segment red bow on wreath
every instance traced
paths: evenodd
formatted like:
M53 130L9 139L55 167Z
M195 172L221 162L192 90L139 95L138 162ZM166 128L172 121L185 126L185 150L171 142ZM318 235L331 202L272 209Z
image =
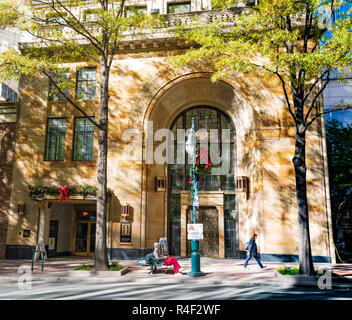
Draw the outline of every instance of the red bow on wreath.
M209 148L205 147L201 149L199 147L198 150L197 159L196 163L199 164L200 160L201 155L202 157L202 158L206 164L206 168L210 167L211 165L211 161L210 163L208 153L208 149Z
M69 202L70 200L68 196L69 186L66 186L64 187L60 185L59 187L60 199L59 201L62 202L64 197L65 197L66 201Z

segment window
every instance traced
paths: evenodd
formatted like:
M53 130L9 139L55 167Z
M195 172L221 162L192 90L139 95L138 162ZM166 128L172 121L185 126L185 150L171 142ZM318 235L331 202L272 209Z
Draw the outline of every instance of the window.
M69 79L69 70L63 70L61 74L54 75L54 80L55 82L65 94L66 95L68 95L68 83L67 83ZM59 91L53 83L54 82L50 81L49 96L49 101L52 101L65 100L65 96L59 92Z
M195 120L195 130L204 129L210 134L210 130L217 129L219 142L208 143L209 152L212 150L218 150L217 154L224 156L223 161L228 161L231 163L227 163L229 170L225 173L221 175L212 175L210 171L201 178L202 182L198 184L199 191L216 191L220 190L230 192L235 191L235 175L234 171L235 147L234 143L235 131L230 119L220 111L214 108L206 106L199 106L187 110L180 114L175 120L171 128L175 141L174 149L175 157L174 156L175 163L169 165L170 173L170 189L172 193L178 193L182 191L187 191L191 189L191 185L189 182L189 174L191 166L187 152L185 155L185 164L177 163L177 158L179 150L185 150L185 146L183 141L177 141L177 130L182 129L187 130L191 128L192 124L192 116ZM222 129L229 130L229 141L222 141ZM222 152L226 152L227 156ZM225 165L226 163L221 164Z
M12 89L7 85L3 83L1 85L1 96L5 99L9 101L16 101L18 100L18 96L17 92Z
M350 109L346 109L348 110L341 110L325 114L325 120L328 121L336 120L340 122L344 125L348 125L348 124L352 125L352 110ZM332 110L330 109L326 109L326 111Z
M46 154L45 159L47 161L64 161L65 145L66 123L66 118L57 118L55 119L48 119L47 128Z
M65 19L67 15L67 14L63 12L64 13L57 14L59 13L52 13L47 15L46 18L46 23L49 24L65 24Z
M88 9L90 10L85 10L83 14L84 16L84 21L90 22L94 22L98 20L99 10L95 9Z
M80 99L84 100L93 99L96 97L96 68L83 68L78 70L77 79L77 98Z
M75 123L74 147L73 161L74 160L89 161L93 161L93 155L94 133L94 124L86 118L76 118Z
M147 6L128 6L130 7L126 7L126 16L128 17L132 16L133 12L136 12L138 14L146 14L147 12Z
M167 7L167 12L173 14L186 13L191 12L191 3L189 0L188 2L176 3L169 3Z

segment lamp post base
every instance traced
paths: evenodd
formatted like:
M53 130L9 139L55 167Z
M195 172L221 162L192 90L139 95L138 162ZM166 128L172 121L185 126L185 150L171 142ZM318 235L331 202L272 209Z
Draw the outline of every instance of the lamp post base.
M198 251L199 249L199 241L197 240L192 240L192 242L191 243L193 252L191 254L191 271L187 274L190 276L195 277L204 276L204 273L200 271L200 255Z
M204 275L204 273L200 271L198 272L194 272L190 271L189 273L188 271L188 276L195 277L205 276Z

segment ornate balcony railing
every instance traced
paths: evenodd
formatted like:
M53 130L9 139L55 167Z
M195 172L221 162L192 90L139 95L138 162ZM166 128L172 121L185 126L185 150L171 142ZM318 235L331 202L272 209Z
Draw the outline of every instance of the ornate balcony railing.
M234 17L248 11L249 7L245 5L243 7L239 7L227 10L228 11L218 10L201 11L179 14L170 14L164 15L164 24L158 28L153 29L152 31L148 30L136 30L133 35L126 33L125 38L128 41L138 38L140 39L144 35L154 35L153 38L157 35L172 33L174 29L181 25L190 26L196 22L194 21L199 21L205 25L214 22L217 18L227 22L231 25L234 21ZM53 32L57 32L59 30L68 36L71 34L78 41L85 40L81 37L76 35L70 28L54 23L50 24L44 25L38 34L38 38L48 31L53 30ZM94 21L85 22L88 30L93 31L97 24ZM38 39L33 38L24 42L28 45L30 43L37 43ZM92 26L92 30L90 30L89 26Z
M121 41L119 50L134 50L141 42L142 44L141 48L149 47L143 43L145 42L153 42L154 47L159 47L158 42L175 38L174 36L174 32L176 28L182 25L191 28L197 21L204 25L207 25L217 20L225 21L222 30L225 32L229 31L233 25L235 20L235 17L249 12L252 6L244 3L243 4L225 11L221 10L213 10L192 12L180 14L172 14L164 15L164 24L152 30L137 30L132 34L127 32ZM43 26L42 31L44 34L52 29L54 34L59 30L68 37L73 37L70 39L75 39L80 45L85 45L90 43L82 36L78 35L71 29L63 25L55 24L50 24ZM33 43L44 46L46 41L42 38L43 42L41 45L39 40L42 34L39 31L37 40L34 38L30 41L20 44L20 48L32 47ZM93 21L85 22L87 29L92 34L98 30L94 28L98 25ZM293 24L294 27L300 27L301 23L298 19L294 19Z
M181 25L185 25L185 26L193 24L196 19L206 25L213 22L217 19L228 22L230 25L234 20L235 16L245 13L249 11L249 7L243 6L244 7L239 7L224 11L222 10L215 10L194 12L179 14L171 14L167 15L165 20L165 24L167 28L174 28Z

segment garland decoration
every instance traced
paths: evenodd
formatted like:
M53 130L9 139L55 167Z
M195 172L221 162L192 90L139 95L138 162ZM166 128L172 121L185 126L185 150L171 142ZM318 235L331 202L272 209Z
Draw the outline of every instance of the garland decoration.
M46 194L51 195L55 195L60 196L60 203L65 198L67 202L70 201L68 196L75 194L87 195L95 197L97 196L98 192L97 188L94 186L86 186L78 185L66 186L64 187L60 185L59 187L53 186L33 185L27 185L26 190L30 197L34 196L35 197L44 197ZM111 189L107 188L107 192L108 196L112 196L113 192Z
M199 207L198 189L199 183L203 183L200 177L208 174L208 172L212 165L210 161L209 151L207 147L202 148L198 147L197 138L195 131L195 125L194 118L192 118L192 127L187 137L186 147L186 151L188 154L192 164L189 171L190 178L189 179L189 183L191 186L191 205L194 207Z
M200 183L202 183L201 177L202 177L206 176L209 172L209 171L212 166L212 164L209 159L210 159L209 152L207 147L204 147L201 149L198 147L197 151L196 162L194 169L197 180ZM194 181L193 176L193 169L194 168L190 167L189 175L190 174L189 184L193 185Z

